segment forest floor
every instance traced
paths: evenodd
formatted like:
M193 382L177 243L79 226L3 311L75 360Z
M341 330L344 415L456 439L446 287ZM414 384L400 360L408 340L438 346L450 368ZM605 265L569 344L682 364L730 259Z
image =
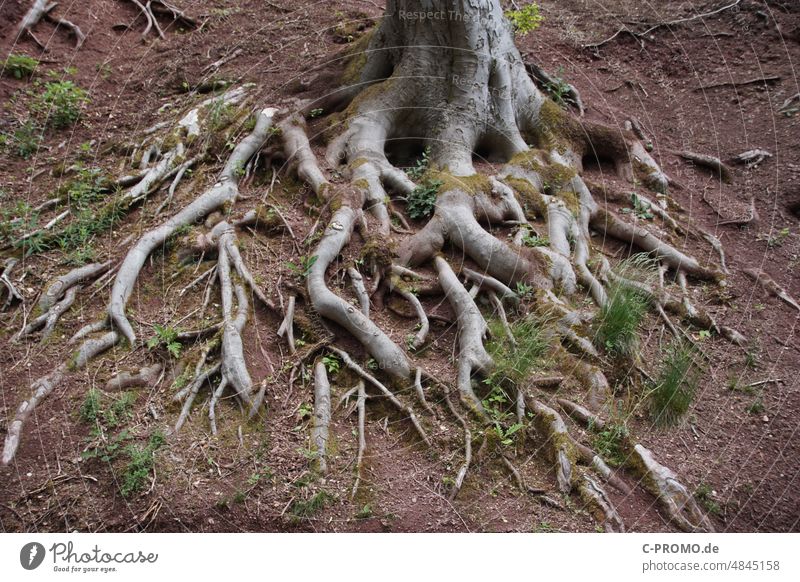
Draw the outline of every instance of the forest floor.
M627 418L632 432L695 493L719 531L798 531L800 527L800 313L767 293L742 271L761 268L793 297L800 297L800 100L780 108L800 90L794 64L800 62L800 9L795 2L750 0L708 17L656 28L640 39L624 33L595 49L584 46L611 37L623 24L637 30L715 10L731 2L603 0L541 0L543 26L517 41L522 55L579 88L590 118L617 126L634 116L655 145L654 158L681 187L670 192L681 212L723 242L730 272L724 292L695 284L692 299L751 340L741 349L720 338L692 331L706 357L702 383L684 423L656 429L640 409ZM234 406L223 406L219 435L212 436L201 413L156 452L153 468L145 463L146 484L130 496L119 493L130 478L133 454L146 450L148 435L172 425L177 414L166 380L127 399L108 393L99 404L105 442L85 419L87 394L120 370L148 360L147 351L118 348L67 378L35 412L13 464L0 469L0 529L12 531L595 531L595 524L584 510L567 501L554 508L522 494L493 463L479 464L453 502L442 491L442 476L460 461L427 453L408 438L409 425L378 405L367 412L366 486L351 500L356 419L342 407L333 414L334 467L323 480L313 475L307 458L309 389L276 382L263 417L245 424ZM133 3L109 0L62 3L55 13L80 25L88 39L78 50L65 31L43 21L34 30L48 51L15 34L29 0L0 2L0 56L25 53L42 61L33 79L0 76L0 134L13 136L48 81L71 80L90 96L76 126L47 130L28 158L17 155L17 142L7 136L0 157L0 209L8 216L23 203L35 208L75 176L67 170L76 163L118 176L124 173L123 143L179 111L211 81L255 82L258 107L267 107L303 91L382 15L381 1L336 1L180 0L183 10L203 25L195 30L164 19L165 38L141 37L144 23ZM80 248L35 253L15 268L12 276L26 303L0 316L0 439L33 380L71 355L63 340L103 310L109 288L82 293L49 342L12 342L43 284L86 254L101 260L122 258L129 238L154 224L155 199ZM192 273L173 279L158 266L175 258L169 248L149 261L130 303L132 317L142 326L175 322L198 305L199 292L177 297ZM275 333L280 322L264 310L244 338L253 378L267 378L286 360ZM289 236L244 240L243 252L260 282L293 276L286 263L296 259ZM672 531L647 493L612 496L629 531ZM272 189L295 232L304 238L314 221L303 206L304 188L280 173ZM728 159L758 147L773 155L754 166L734 165L730 183L676 155L686 150ZM449 374L453 325L435 325L426 363L442 375ZM642 363L653 374L664 328L653 315L642 327ZM215 177L199 172L176 193L175 206ZM552 476L532 461L525 477L537 486L552 488ZM716 261L714 251L687 239L685 249L702 261ZM266 196L273 175L257 176L249 197ZM622 259L630 250L615 242L594 239L610 255ZM593 182L616 181L602 164L587 173ZM758 218L745 225L721 224L749 216L752 201ZM633 395L619 393L620 404L630 408ZM390 327L379 310L375 322ZM210 64L230 56L218 69Z

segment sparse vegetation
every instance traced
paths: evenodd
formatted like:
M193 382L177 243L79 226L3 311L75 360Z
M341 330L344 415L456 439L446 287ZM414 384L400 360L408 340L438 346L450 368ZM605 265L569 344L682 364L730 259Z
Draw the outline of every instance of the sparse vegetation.
M162 432L156 431L150 436L146 445L142 447L134 445L130 445L124 449L129 458L121 478L119 489L123 497L128 497L142 490L149 479L155 460L155 453L167 442Z
M639 347L638 329L649 307L649 300L634 286L628 284L623 280L636 281L650 285L655 277L656 268L653 259L644 254L637 254L622 262L616 269L619 278L614 278L607 288L608 301L600 311L595 323L594 344L605 350L614 357L629 358L633 357Z
M297 500L290 506L290 513L296 518L308 518L313 516L325 507L333 498L326 491L321 490L306 500Z
M523 238L523 244L529 247L545 247L549 246L550 242L548 237L527 233Z
M32 110L46 120L46 124L56 128L63 128L73 125L80 118L82 107L90 101L88 94L85 90L79 87L70 80L45 82L43 92L34 99L31 104Z
M718 502L714 500L714 495L715 493L709 485L701 482L696 489L694 495L703 508L709 513L715 515L720 515L722 512L721 508Z
M626 461L625 440L629 434L627 426L621 423L612 423L606 425L603 429L597 432L593 442L595 451L612 466L617 467L622 466Z
M696 349L692 346L680 340L674 340L665 351L661 370L650 393L651 412L654 422L659 425L672 425L678 422L686 413L695 395L700 378L700 369L698 365Z
M3 73L14 78L19 79L31 77L34 73L39 64L38 60L26 55L10 54L5 60L2 66Z

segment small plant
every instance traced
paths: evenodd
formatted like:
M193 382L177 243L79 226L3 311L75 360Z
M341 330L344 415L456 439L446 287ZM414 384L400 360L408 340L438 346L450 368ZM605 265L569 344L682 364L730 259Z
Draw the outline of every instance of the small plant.
M297 518L306 518L314 515L322 509L333 499L330 494L324 491L319 491L307 500L298 500L293 503L290 508L290 512Z
M20 55L10 54L6 59L2 66L4 74L20 79L32 76L39 64L39 61L26 55Z
M322 358L322 362L327 370L328 374L335 374L339 372L341 365L340 361L337 356L331 355L327 355Z
M755 415L764 413L766 409L765 408L762 397L758 396L746 409L747 413Z
M540 26L543 20L538 4L533 3L523 6L521 9L505 11L505 15L511 23L517 35L524 36L536 29Z
M420 180L427 170L430 164L430 147L426 147L423 151L421 157L416 161L414 166L406 169L406 172L412 180Z
M632 357L638 348L638 327L645 315L649 306L649 299L634 286L623 283L623 279L651 285L657 276L657 262L647 254L636 254L621 263L615 270L620 278L614 278L608 288L608 300L601 310L595 324L594 343L599 347L604 348L613 356L627 358Z
M40 127L32 120L28 120L20 125L9 138L17 155L25 159L27 159L38 151L42 138L42 132Z
M549 238L545 236L541 236L534 234L526 233L523 238L523 245L530 247L548 247L550 244Z
M147 343L148 349L153 349L160 345L164 345L170 355L177 359L179 358L182 350L182 345L177 339L179 334L178 330L156 324L155 323L154 328L156 335L150 338Z
M548 82L544 85L544 89L552 100L562 108L566 108L567 106L568 97L571 91L571 85L562 77L563 73L563 67L559 67L557 74L552 76L552 81Z
M672 425L677 423L686 413L695 395L700 379L700 369L696 361L697 355L694 347L679 340L675 340L667 349L659 376L655 382L650 395L651 413L655 423L661 425Z
M98 420L101 409L101 393L99 390L92 388L88 392L86 397L79 410L79 415L82 422L95 424Z
M631 194L631 200L632 208L624 208L620 211L623 213L633 213L637 218L645 220L651 220L654 218L654 214L652 213L650 204L641 198L633 191Z
M32 110L46 117L48 124L56 128L63 128L74 124L79 119L82 107L90 101L87 92L70 81L53 81L45 84L43 93L33 101Z
M313 408L311 404L303 402L300 406L297 413L300 419L300 420L304 420L313 416Z
M595 436L593 444L596 452L612 466L618 467L624 465L626 458L625 445L625 441L629 433L626 425L614 423L608 424Z
M311 256L306 256L300 257L300 266L290 261L286 263L286 266L296 274L304 278L306 278L310 272L318 257L315 255Z
M355 517L358 519L367 519L373 516L373 511L370 504L366 504L357 512Z
M85 245L76 249L67 255L65 262L67 265L76 266L82 266L96 260L97 256L96 250L90 246Z
M782 246L787 238L790 234L790 227L786 227L779 230L776 234L764 235L758 235L757 240L761 241L765 241L770 249Z
M694 496L704 509L709 513L715 515L720 515L722 511L719 503L715 501L713 497L715 493L709 485L704 483L699 484L694 493Z
M443 182L439 180L431 180L427 179L414 189L407 199L407 212L412 219L421 219L430 216L433 212L435 208L438 191Z
M153 468L155 459L154 455L158 450L166 441L163 433L156 431L150 437L147 444L143 447L138 447L134 445L127 447L126 452L129 457L129 461L122 475L122 481L120 485L120 492L123 497L129 497L143 488L149 478Z
M525 283L521 281L517 281L515 288L515 292L522 298L525 298L531 295L534 289L532 285Z

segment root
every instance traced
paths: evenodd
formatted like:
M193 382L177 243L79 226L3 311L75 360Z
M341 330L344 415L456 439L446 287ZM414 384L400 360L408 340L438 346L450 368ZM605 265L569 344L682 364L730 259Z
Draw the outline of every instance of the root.
M744 273L756 282L767 292L771 295L780 299L785 303L800 312L800 304L793 298L768 275L764 271L756 269L745 269Z
M47 50L45 45L42 44L34 34L32 30L43 18L54 24L62 26L68 30L76 39L76 49L81 47L86 38L85 34L81 30L77 25L68 20L52 16L50 13L58 6L57 2L49 3L49 0L35 0L23 18L18 28L18 36L26 34L43 50Z
M312 442L316 449L320 472L324 474L327 472L327 462L326 458L327 444L329 437L329 428L331 416L331 391L325 364L320 360L314 366L314 425L312 433Z
M296 296L293 294L289 296L286 308L284 318L276 334L280 337L286 336L288 346L291 354L294 354L296 350L294 338L294 326L293 322L294 318L296 300Z
M123 372L119 373L108 381L105 388L108 391L122 391L131 388L154 386L163 370L163 366L160 362L155 364L141 368L137 373Z
M69 364L63 363L56 367L53 371L34 382L31 387L33 392L31 396L20 404L13 420L9 423L2 456L2 465L8 465L13 459L19 446L23 427L27 419L41 401L47 397L61 382L68 371L81 369L93 358L115 345L118 340L118 333L111 331L100 338L88 340L82 345Z
M8 309L15 301L24 302L24 298L18 291L11 281L10 276L11 271L18 261L12 257L6 260L3 271L0 275L0 283L2 283L6 290L6 299L2 308L4 310Z
M450 498L454 499L460 490L462 486L471 463L472 457L472 435L468 424L464 418L459 413L453 404L450 398L449 391L445 389L444 394L447 405L450 411L457 420L464 430L464 445L465 449L464 460L456 476Z
M458 279L450 266L442 256L435 256L434 265L439 277L439 281L448 301L457 317L459 346L458 369L458 388L462 400L469 409L475 409L479 414L484 415L484 408L472 388L472 376L474 372L487 373L491 370L494 364L483 343L487 330L487 325L479 309L468 292Z
M48 311L64 294L68 290L75 285L84 281L95 278L107 271L113 262L108 261L103 263L94 263L74 269L66 274L59 277L52 283L48 287L39 300L39 308L43 313Z
M366 414L365 407L366 395L364 382L361 378L357 384L358 400L357 398L358 421L358 450L355 469L356 477L352 490L351 497L355 498L361 479L363 460L366 449L365 424L365 418Z
M41 328L43 328L40 342L44 342L51 334L60 317L71 307L75 300L77 293L81 288L80 286L74 286L69 288L63 298L44 313L32 321L16 336L15 340L23 338Z
M236 146L220 176L219 181L210 189L161 225L143 235L127 255L120 267L112 289L108 310L111 322L129 342L132 346L136 346L136 336L130 323L124 313L125 307L146 259L155 249L159 247L178 229L186 225L190 225L237 198L239 177L237 169L244 166L249 158L261 147L268 137L276 109L265 109L258 114L256 125L252 133Z
M732 173L729 167L723 163L720 159L713 156L686 151L678 152L681 157L696 164L713 170L717 176L725 182L732 182Z
M351 267L346 270L352 282L353 288L360 304L362 313L367 317L369 317L370 305L369 295L364 284L363 278L356 268Z
M338 355L346 365L364 380L377 388L389 401L399 411L406 414L417 432L424 442L429 446L432 444L427 434L421 425L412 409L400 402L394 394L385 386L374 377L368 373L352 359L348 353L330 345L329 349Z
M584 474L581 481L578 486L578 490L581 498L598 523L602 525L606 532L615 533L621 533L625 532L624 524L616 509L601 486L593 479L589 475Z
M714 528L709 520L698 507L693 497L683 485L678 481L676 476L672 471L660 464L653 458L652 453L640 444L636 444L633 449L629 463L640 476L644 487L658 499L671 521L684 531L691 532L713 532Z

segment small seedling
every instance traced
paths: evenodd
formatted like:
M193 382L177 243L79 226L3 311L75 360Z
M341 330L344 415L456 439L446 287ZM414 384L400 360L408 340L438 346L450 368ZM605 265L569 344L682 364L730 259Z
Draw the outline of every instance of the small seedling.
M421 157L416 161L414 166L406 169L406 172L412 180L420 180L429 167L430 161L430 147L426 147L423 151Z
M300 266L290 261L286 262L286 266L296 274L304 278L306 278L310 272L318 257L316 255L312 256L306 256L300 257Z
M179 358L182 350L182 344L177 340L179 333L176 329L155 324L154 328L156 335L150 338L147 343L148 349L153 349L160 345L165 346L169 354L175 358Z
M340 361L337 356L331 355L327 355L322 358L322 363L324 364L328 374L335 374L339 372L341 365Z
M535 234L526 234L523 238L523 244L529 247L548 247L550 244L549 238L544 236L539 236Z
M628 428L623 424L607 424L602 431L598 432L594 440L594 448L601 457L607 461L609 465L617 467L622 466L625 462L626 458L625 447L625 440L628 435Z
M652 213L650 204L641 198L635 193L631 193L631 200L632 208L625 208L621 209L621 213L633 213L637 218L645 220L651 220L654 218L654 214Z

